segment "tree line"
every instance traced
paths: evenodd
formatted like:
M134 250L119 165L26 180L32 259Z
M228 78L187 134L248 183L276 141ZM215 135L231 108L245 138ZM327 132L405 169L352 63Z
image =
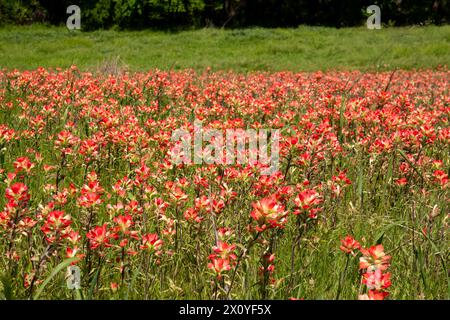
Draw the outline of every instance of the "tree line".
M382 23L390 25L445 24L450 23L450 0L308 0L0 0L0 24L17 24L46 23L54 25L65 24L67 17L66 8L71 5L78 5L81 10L82 29L86 30L105 29L113 27L121 29L138 29L149 28L164 29L193 27L198 28L211 26L232 28L257 26L266 27L296 27L300 25L316 25L342 27L362 25L366 21L368 14L365 9L373 3L381 8Z

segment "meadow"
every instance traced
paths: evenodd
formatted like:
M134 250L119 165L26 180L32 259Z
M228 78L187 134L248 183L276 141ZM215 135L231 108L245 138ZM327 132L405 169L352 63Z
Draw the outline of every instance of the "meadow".
M95 70L111 64L133 71L146 71L156 68L163 70L178 70L189 68L201 71L207 68L214 70L233 70L238 72L259 71L290 71L345 70L378 71L391 70L396 68L403 69L435 68L450 63L450 26L440 26L384 28L380 30L371 30L361 27L337 29L322 27L301 26L295 29L265 29L261 28L226 30L209 28L174 32L162 31L125 31L103 30L91 32L70 32L64 27L27 26L0 27L0 68L35 69L39 67L58 67L67 68L74 64L82 70Z
M0 28L0 140L0 299L450 299L449 256L450 93L449 86L449 27L399 28L372 32L361 28L336 30L323 28L182 31L178 33L109 31L71 34L62 28L35 27ZM196 135L195 121L202 121L202 135L211 129L274 129L280 133L278 170L267 175L263 161L242 164L206 163L177 163L174 159L178 144L171 136L177 128ZM248 158L257 151L249 143L242 156ZM67 273L79 269L79 284ZM226 150L216 148L213 155L222 159ZM201 147L215 145L212 139Z

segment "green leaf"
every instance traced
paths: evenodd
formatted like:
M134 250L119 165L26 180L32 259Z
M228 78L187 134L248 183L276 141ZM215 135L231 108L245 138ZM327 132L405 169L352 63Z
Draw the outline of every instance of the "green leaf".
M100 271L101 268L100 267L96 269L95 274L92 280L91 281L88 296L88 300L91 300L93 296L95 286L97 282L97 281Z
M33 298L35 300L39 299L40 296L47 285L56 275L58 273L63 269L67 268L70 264L78 260L80 258L76 257L74 257L65 260L55 267L50 274L44 281L41 286L40 285Z
M80 289L75 289L75 296L76 300L83 300L83 299Z
M13 294L11 279L11 278L9 275L5 274L1 276L0 280L2 284L3 288L2 292L4 299L9 300L10 300L14 299Z
M376 245L378 245L382 243L385 233L385 230L384 230L378 234L376 238L377 239L376 241Z

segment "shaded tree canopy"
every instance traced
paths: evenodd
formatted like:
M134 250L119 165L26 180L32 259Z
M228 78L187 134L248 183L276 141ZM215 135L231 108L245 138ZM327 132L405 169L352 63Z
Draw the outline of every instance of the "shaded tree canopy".
M57 25L64 24L68 16L66 9L69 5L76 4L81 8L82 26L84 30L117 27L123 29L203 27L207 26L228 27L232 28L237 27L259 26L266 27L296 27L300 25L316 25L341 27L361 25L367 18L366 8L373 3L381 7L382 23L397 25L426 24L441 24L450 22L450 0L308 0L0 0L0 24L27 24L35 22L42 22Z

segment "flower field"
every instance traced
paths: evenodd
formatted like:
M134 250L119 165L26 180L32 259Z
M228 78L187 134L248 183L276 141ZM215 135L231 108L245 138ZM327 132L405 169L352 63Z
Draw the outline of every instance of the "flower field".
M41 68L31 71L1 70L0 78L0 298L19 299L444 299L450 298L449 255L450 85L450 72L444 68L431 71L395 71L372 73L353 71L302 73L281 72L275 73L252 72L247 74L230 72L158 71L112 75L88 73L72 68L51 70ZM174 163L172 133L179 128L194 133L193 123L200 120L204 129L276 129L280 132L278 170L269 175L261 174L265 164ZM255 150L248 148L243 156L249 157Z

